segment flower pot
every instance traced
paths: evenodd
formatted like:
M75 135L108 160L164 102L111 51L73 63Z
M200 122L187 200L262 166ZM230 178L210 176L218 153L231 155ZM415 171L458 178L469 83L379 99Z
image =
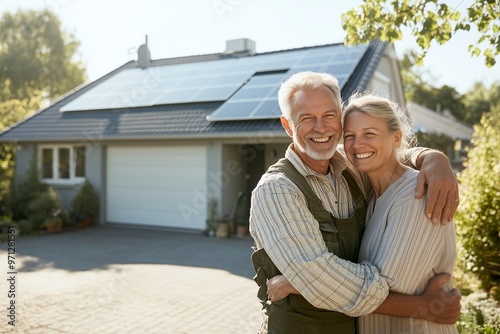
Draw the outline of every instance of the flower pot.
M62 231L63 223L61 219L59 218L50 218L52 219L47 219L44 223L44 225L48 233L56 233Z
M88 227L92 226L93 220L93 218L91 217L86 217L84 218L83 218L81 222L81 226L84 228L88 228Z
M229 234L229 226L228 222L224 222L226 221L222 222L218 222L217 224L216 233L216 237L219 238L227 238Z
M245 225L237 225L236 228L236 237L240 238L244 237L247 233L248 231L248 227Z

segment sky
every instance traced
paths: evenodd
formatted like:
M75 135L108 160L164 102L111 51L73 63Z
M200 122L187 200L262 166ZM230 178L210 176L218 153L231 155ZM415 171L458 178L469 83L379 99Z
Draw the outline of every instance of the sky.
M248 38L255 41L257 52L263 52L342 42L345 34L341 26L341 14L360 5L363 1L309 0L152 0L21 0L0 0L0 15L7 11L14 12L19 9L33 9L50 8L60 19L64 30L73 34L81 44L79 51L81 60L86 68L89 81L93 81L131 60L137 60L137 50L147 37L152 59L156 59L224 52L226 40ZM487 68L482 58L471 57L466 46L477 41L477 33L460 33L445 45L433 45L426 58L422 70L429 74L426 78L435 87L446 85L456 88L461 94L469 90L475 82L483 82L487 87L496 81L500 81L500 56L494 68ZM417 47L413 36L403 31L403 40L394 43L399 58L406 50ZM451 0L446 2L462 11L474 0Z

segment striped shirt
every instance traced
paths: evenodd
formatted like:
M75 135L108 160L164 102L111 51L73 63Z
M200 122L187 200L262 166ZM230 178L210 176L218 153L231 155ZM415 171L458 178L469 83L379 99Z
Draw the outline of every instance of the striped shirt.
M351 316L358 316L372 312L384 301L389 291L387 283L376 267L367 262L356 264L339 258L327 250L320 231L318 223L308 209L304 195L288 177L280 173L268 174L263 176L252 194L250 217L250 231L257 249L264 248L275 265L294 287L315 307L341 312ZM338 151L331 160L330 169L331 177L316 173L302 162L302 161L289 146L285 156L306 179L313 190L318 196L326 209L339 218L347 218L352 210L351 196L347 183L340 173L346 168L353 169ZM355 173L358 183L366 190L368 180L359 173Z
M360 251L359 259L371 262L379 269L382 276L386 278L391 291L414 295L419 295L424 291L430 279L437 273L453 271L456 255L455 230L453 223L433 225L425 215L425 199L418 200L414 198L414 190L416 186L418 172L410 169L399 179L395 182L378 198L374 208L374 199L370 200L367 215L367 224ZM409 333L430 333L435 334L458 333L454 325L444 325L413 318L406 318L376 314L370 314L360 318L359 327L361 334ZM451 289L453 285L448 281L446 288Z

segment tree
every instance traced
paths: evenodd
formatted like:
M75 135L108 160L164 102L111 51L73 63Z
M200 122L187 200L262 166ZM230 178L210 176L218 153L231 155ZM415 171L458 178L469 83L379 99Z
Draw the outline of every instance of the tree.
M472 89L464 95L463 99L464 107L462 115L460 115L460 119L470 124L475 124L479 122L483 114L491 111L492 106L499 105L500 103L500 80L488 88L481 83L475 83Z
M426 77L431 77L430 71L424 71L421 66L416 66L416 59L417 55L414 50L410 50L403 53L403 58L399 60L400 68L400 73L402 80L406 100L409 101L419 102L414 100L414 96L416 93L416 91L428 85L423 78Z
M442 111L447 110L457 119L462 120L462 115L464 107L462 100L462 96L455 88L445 85L438 88L430 86L418 87L413 94L413 101L414 101L432 110Z
M445 85L439 88L429 83L433 81L432 75L416 65L414 51L406 51L400 63L400 71L407 101L412 101L433 110L439 109L442 110L448 109L455 118L470 125L477 124L480 120L483 113L490 111L491 106L500 103L500 81L495 83L489 88L485 87L482 83L475 83L472 89L463 95L457 92L455 88ZM431 78L424 82L424 77Z
M346 34L345 42L348 46L363 43L367 43L375 39L379 39L383 41L396 41L402 39L401 26L409 27L422 53L418 57L418 63L421 63L433 40L441 45L447 42L458 31L470 31L471 27L476 27L480 35L476 44L469 45L468 49L472 56L483 56L486 66L491 67L496 63L495 57L500 56L500 14L498 0L476 0L467 8L466 15L462 16L460 12L441 0L408 0L398 1L376 0L365 0L359 9L353 9L342 15L342 24ZM486 44L482 49L481 44Z
M50 11L46 9L39 11L27 11L19 10L15 14L5 13L0 20L0 93L3 98L17 99L23 101L38 96L53 99L82 83L86 80L85 69L77 59L77 50L79 46L79 42L75 40L74 36L62 30L60 20Z
M455 140L446 134L442 133L431 132L429 133L419 131L415 134L417 138L418 146L432 148L440 151L444 153L451 159L454 157L454 150Z
M473 147L468 153L468 159L465 170L459 174L459 178L461 194L461 202L455 218L457 233L460 242L459 257L457 263L463 269L476 275L484 289L495 295L496 299L500 301L500 291L493 290L500 284L500 180L500 103L489 112L485 113L481 119L481 123L474 126L475 130L472 141Z
M47 99L52 100L64 93L83 83L86 79L85 69L77 59L77 51L79 44L72 35L62 30L60 21L50 10L32 11L25 11L19 10L15 14L5 13L0 19L0 131L27 117L41 106L43 100ZM14 176L15 147L11 144L3 143L0 147L0 217L14 214L7 210L7 196L11 188L10 182Z

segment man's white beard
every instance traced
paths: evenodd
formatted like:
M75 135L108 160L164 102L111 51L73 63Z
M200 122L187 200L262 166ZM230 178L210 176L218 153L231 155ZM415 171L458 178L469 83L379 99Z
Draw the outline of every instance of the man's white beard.
M308 146L304 147L301 141L299 141L296 135L296 133L293 134L294 143L302 153L304 153L314 160L328 160L332 158L336 151L336 146L338 145L334 145L329 151L322 153L315 151L310 147Z

